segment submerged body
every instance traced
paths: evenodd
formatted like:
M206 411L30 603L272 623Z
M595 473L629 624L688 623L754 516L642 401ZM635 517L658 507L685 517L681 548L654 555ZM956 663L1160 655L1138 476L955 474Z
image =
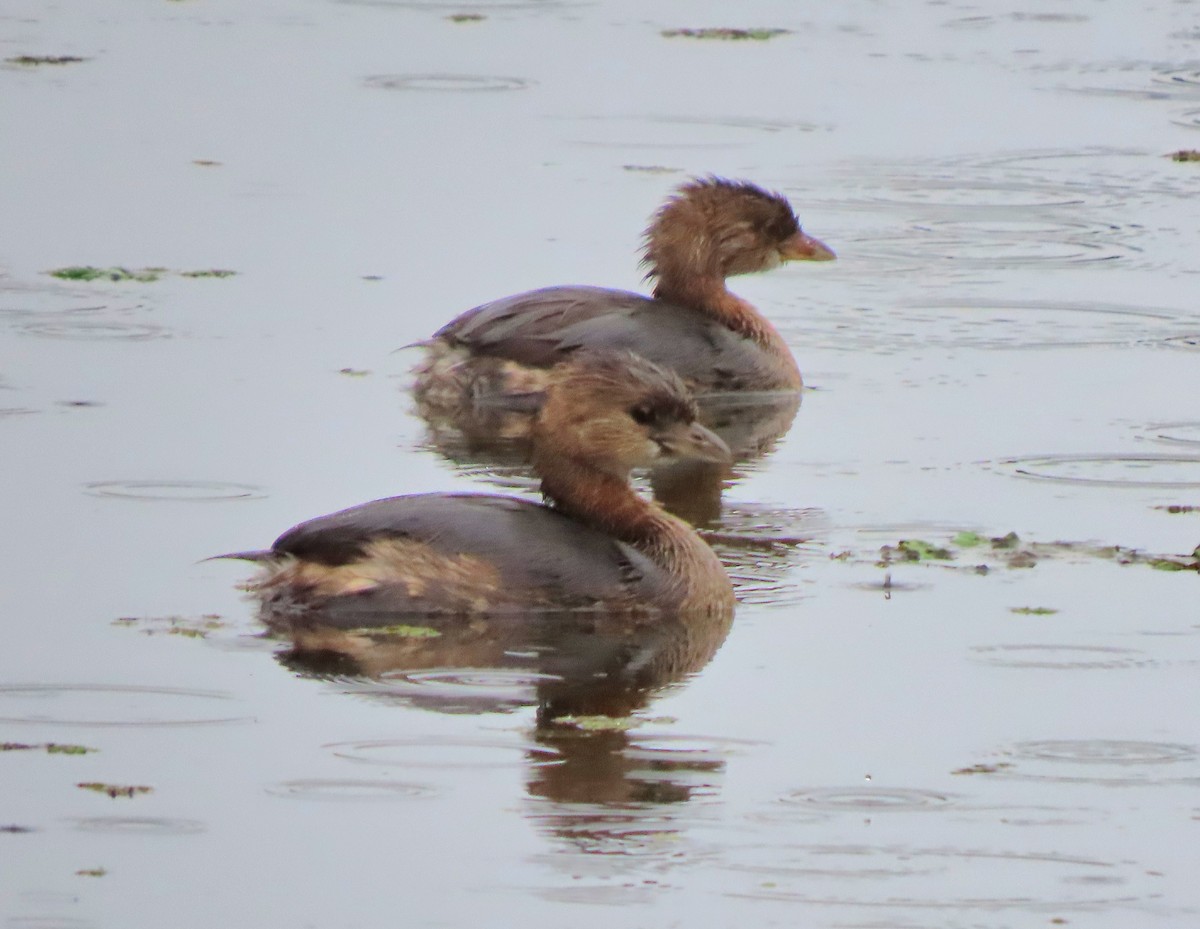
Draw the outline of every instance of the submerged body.
M533 455L549 505L485 494L422 494L382 499L302 523L280 536L269 550L233 555L264 564L264 573L249 586L261 599L269 625L292 625L310 620L344 628L368 627L398 613L486 615L534 611L596 610L646 614L732 611L732 587L716 555L687 524L637 495L628 482L631 468L678 458L727 462L729 451L720 439L695 422L696 407L679 379L637 357L623 353L588 354L553 371L546 398L535 420Z
M786 199L745 182L706 178L687 183L658 211L646 233L644 261L654 285L653 298L621 290L576 286L552 287L507 297L466 312L438 331L427 345L427 357L418 368L415 389L419 405L428 410L443 410L534 393L544 388L548 370L581 350L632 350L677 374L696 392L799 390L803 382L792 354L774 326L751 305L726 289L726 277L770 269L787 260L829 260L835 256L823 243L803 233Z

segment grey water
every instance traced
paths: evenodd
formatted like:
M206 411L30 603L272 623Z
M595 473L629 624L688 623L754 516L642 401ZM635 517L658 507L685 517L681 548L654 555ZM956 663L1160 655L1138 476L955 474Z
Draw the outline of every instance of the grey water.
M16 929L121 926L806 926L836 929L1193 926L1200 917L1200 620L1193 552L1200 543L1200 165L1166 157L1200 145L1200 6L1193 2L883 3L294 0L97 0L81 5L8 0L0 8L0 622L0 924ZM779 189L840 260L730 282L780 326L809 385L789 433L736 473L705 523L740 592L733 625L697 637L681 667L656 665L679 630L663 630L635 687L605 678L623 641L580 646L567 629L517 628L457 650L434 638L344 664L306 664L264 633L237 587L245 568L202 558L265 545L295 521L376 497L421 490L532 489L521 469L445 454L405 394L415 343L461 310L515 291L565 282L639 289L638 236L657 204L684 178L714 172ZM707 26L788 30L771 38L730 40L662 34ZM63 280L47 272L80 265L135 271L133 279ZM548 703L572 708L577 724L546 721Z

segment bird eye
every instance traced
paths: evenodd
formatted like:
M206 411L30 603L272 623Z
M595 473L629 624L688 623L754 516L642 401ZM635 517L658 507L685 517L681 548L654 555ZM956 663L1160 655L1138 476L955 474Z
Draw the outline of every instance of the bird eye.
M647 425L653 420L654 416L653 412L648 406L640 405L632 408L628 413L634 421L640 425Z

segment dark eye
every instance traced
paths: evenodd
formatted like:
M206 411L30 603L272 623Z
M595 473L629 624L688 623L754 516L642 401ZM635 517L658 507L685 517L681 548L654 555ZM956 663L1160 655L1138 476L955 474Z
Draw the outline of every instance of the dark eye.
M634 421L640 425L647 425L651 423L654 418L654 413L648 406L640 405L632 408L628 413Z

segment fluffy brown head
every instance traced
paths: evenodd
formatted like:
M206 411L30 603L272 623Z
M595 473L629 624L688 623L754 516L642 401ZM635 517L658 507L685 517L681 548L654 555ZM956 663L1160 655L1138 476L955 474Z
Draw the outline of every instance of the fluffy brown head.
M697 406L679 376L629 352L584 352L554 369L543 405L532 428L536 460L543 470L556 459L567 460L623 478L633 468L649 465L667 458L688 458L716 461L729 461L729 448L716 436L697 422Z
M648 267L647 278L660 280L681 277L720 278L767 270L788 259L828 260L834 254L820 242L804 235L787 198L747 182L710 177L695 179L681 186L656 214L645 233L644 264Z

